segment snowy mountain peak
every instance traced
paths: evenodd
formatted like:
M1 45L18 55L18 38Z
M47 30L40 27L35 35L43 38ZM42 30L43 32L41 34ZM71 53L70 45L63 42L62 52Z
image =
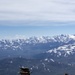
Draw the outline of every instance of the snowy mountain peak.
M17 38L14 39L9 40L11 39L0 39L0 41L7 42L5 41L13 42L11 41L21 42L22 41L28 43L41 43L54 42L67 42L71 40L75 40L75 35L66 35L60 34L62 35L52 36L54 37L47 36L35 37L36 36L27 38L24 37L24 39L22 38L18 38L16 39Z
M75 39L75 35L69 35L69 38L74 39Z

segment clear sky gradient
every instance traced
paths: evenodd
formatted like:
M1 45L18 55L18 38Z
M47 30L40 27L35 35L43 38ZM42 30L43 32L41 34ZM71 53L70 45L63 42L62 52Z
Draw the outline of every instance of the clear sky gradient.
M0 38L22 38L34 36L40 37L38 36L51 36L63 34L75 34L75 26L0 26Z
M14 38L19 37L21 38L33 36L51 36L63 34L75 34L75 0L0 0L0 38Z

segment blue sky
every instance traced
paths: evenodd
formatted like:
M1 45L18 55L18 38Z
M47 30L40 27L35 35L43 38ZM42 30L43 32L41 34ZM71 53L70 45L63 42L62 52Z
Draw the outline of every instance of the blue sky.
M75 0L0 0L0 38L16 38L20 37L20 38L24 37L37 36L52 36L62 34L75 34Z
M34 36L40 37L41 36L51 36L63 34L75 34L75 26L0 26L0 38L22 38Z

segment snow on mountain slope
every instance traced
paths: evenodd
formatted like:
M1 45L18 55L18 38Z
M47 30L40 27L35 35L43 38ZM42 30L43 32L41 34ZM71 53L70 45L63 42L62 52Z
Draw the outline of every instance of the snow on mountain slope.
M21 38L23 39L20 38L16 39L17 38L9 40L7 39L0 39L0 43L2 41L4 43L8 42L13 43L14 41L19 43L23 42L28 43L43 43L55 41L53 42L57 41L58 42L66 42L71 40L75 40L75 35L66 35L60 34L62 35L52 36L54 37L46 36L37 37L33 36L35 37L23 38L25 39Z
M18 38L20 39L10 39L12 40L6 39L0 39L0 58L3 58L1 57L5 58L11 56L9 57L14 57L12 56L16 57L16 56L20 57L35 58L35 57L36 55L41 54L44 56L46 56L42 54L42 53L46 53L47 56L52 55L51 57L55 56L60 57L61 56L68 57L66 56L71 55L75 53L75 35L58 35L56 36L51 37L49 36L35 37L26 38L22 39ZM36 57L36 58L40 58L38 57Z
M25 42L28 43L41 43L54 42L65 42L66 43L72 40L75 40L75 35L66 35L60 34L62 35L52 36L54 37L46 36L36 37L32 37L25 39Z
M75 42L74 44L70 44L61 46L57 48L51 49L53 50L49 50L46 52L51 54L52 53L57 54L58 57L64 55L62 56L66 56L71 55L75 53Z
M18 49L22 50L23 46L25 49L26 44L32 44L30 45L35 44L33 45L37 44L41 44L46 43L47 45L50 44L50 46L52 45L50 43L58 43L56 42L60 43L64 43L62 44L66 43L65 44L72 42L70 43L74 43L75 41L75 35L65 35L61 34L63 35L59 35L51 37L50 36L44 37L46 36L38 37L33 37L22 39L10 39L12 40L2 39L0 41L0 49L3 50L1 49L6 49L10 48L14 50ZM53 50L56 51L56 49ZM48 43L49 44L47 44L47 43ZM53 45L55 44L52 44ZM65 45L65 46L66 46L67 45ZM58 50L59 50L59 49L58 48Z

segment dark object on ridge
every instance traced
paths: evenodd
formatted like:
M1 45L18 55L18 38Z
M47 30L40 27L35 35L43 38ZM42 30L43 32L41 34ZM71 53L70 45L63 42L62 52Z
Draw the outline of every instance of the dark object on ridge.
M29 68L20 68L20 74L23 75L30 75L30 73Z
M66 72L65 75L68 75Z

